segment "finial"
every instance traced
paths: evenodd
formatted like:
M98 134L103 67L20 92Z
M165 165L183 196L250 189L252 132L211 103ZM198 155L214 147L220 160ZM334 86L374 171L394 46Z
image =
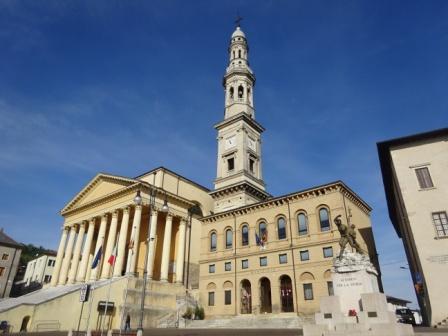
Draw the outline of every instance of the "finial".
M240 27L241 26L240 23L243 19L239 14L238 12L237 17L235 21L236 27Z

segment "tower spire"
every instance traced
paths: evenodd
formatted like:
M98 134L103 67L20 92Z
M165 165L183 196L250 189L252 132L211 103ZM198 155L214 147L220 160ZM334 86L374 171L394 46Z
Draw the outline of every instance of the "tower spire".
M253 101L253 91L255 83L255 75L249 66L248 57L249 48L245 33L241 30L240 23L242 19L239 15L235 21L236 27L231 37L228 50L229 54L229 62L223 80L225 96L225 113L224 120L214 126L218 132L218 143L217 176L214 182L215 190L210 193L214 200L214 211L219 212L258 202L266 199L270 196L265 190L265 185L262 178L261 159L261 133L265 130L255 119L255 113Z
M236 26L237 27L241 27L241 24L240 24L243 19L239 14L238 12L235 22Z

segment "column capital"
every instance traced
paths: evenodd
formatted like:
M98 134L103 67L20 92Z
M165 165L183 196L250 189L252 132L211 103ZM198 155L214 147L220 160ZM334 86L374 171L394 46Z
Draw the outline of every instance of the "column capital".
M136 210L139 209L141 210L142 208L142 204L138 205L134 205L134 206Z
M123 214L128 213L129 213L130 209L130 205L128 205L122 208Z
M117 218L119 213L119 212L118 208L116 211L115 209L112 213L112 218Z
M180 217L180 225L186 225L186 224L188 221L189 220L185 217Z
M66 225L65 224L62 228L62 231L69 231L70 230L70 226Z
M104 218L108 219L110 213L108 212L106 212L101 215L101 219L105 219Z
M172 220L174 216L174 214L169 212L168 212L166 216L166 218Z
M89 219L89 224L91 224L95 225L96 221L96 217L93 217Z

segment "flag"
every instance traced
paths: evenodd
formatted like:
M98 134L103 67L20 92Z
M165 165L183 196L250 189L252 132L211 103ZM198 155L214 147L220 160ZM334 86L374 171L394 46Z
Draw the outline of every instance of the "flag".
M101 261L102 250L102 246L100 246L96 254L92 264L92 269L96 268L99 263L100 259Z
M259 237L257 233L255 231L255 237L257 246L261 246L263 245L262 242Z
M108 260L108 262L110 265L114 265L114 264L116 260L117 252L117 245L115 245L111 255Z

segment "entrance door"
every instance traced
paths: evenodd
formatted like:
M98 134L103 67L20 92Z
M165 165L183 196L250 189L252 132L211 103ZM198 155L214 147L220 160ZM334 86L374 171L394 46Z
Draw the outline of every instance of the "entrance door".
M251 285L250 281L245 279L241 281L241 314L248 314L252 313L252 309L251 300L252 299L251 292Z
M293 299L292 283L290 277L286 275L283 275L280 279L280 291L281 307L281 311L284 312L294 312Z
M260 279L260 312L263 313L271 313L272 311L271 292L271 288L269 279L265 278L261 278L263 279Z

